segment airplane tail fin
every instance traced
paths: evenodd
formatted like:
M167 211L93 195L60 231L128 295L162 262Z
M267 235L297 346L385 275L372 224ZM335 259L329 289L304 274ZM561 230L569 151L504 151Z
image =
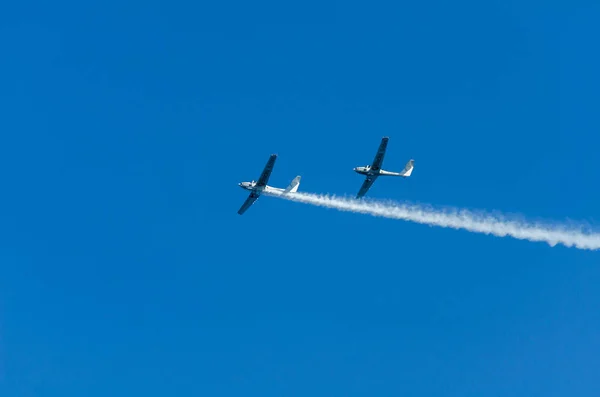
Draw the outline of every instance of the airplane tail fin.
M413 161L412 159L408 161L404 168L400 173L401 176L406 177L410 176L414 168L414 159Z
M296 176L292 181L288 187L284 190L284 193L293 193L297 192L298 188L300 184L301 176Z

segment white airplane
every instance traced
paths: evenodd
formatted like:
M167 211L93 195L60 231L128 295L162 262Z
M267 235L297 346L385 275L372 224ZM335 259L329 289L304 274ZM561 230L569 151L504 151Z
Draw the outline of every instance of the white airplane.
M272 154L264 168L258 180L259 181L243 182L239 183L239 186L251 192L247 199L238 211L238 214L242 215L258 198L263 192L268 193L275 193L286 194L291 192L293 193L297 191L299 186L301 177L297 176L293 179L289 186L285 189L268 186L267 183L271 174L277 155Z
M375 157L372 164L362 167L355 167L354 171L358 173L367 176L356 197L357 199L364 196L379 176L400 176L405 178L411 175L414 168L414 160L410 159L401 172L391 172L381 169L389 138L387 137L383 137Z

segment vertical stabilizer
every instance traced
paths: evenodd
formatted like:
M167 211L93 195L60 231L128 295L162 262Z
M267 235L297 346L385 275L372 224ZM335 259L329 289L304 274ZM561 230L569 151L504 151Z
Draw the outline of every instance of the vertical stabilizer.
M410 176L414 168L414 160L410 159L408 162L405 166L403 170L403 171L400 172L401 176L406 177Z
M296 176L292 181L288 187L284 190L284 193L293 193L297 192L300 183L301 177L302 176Z

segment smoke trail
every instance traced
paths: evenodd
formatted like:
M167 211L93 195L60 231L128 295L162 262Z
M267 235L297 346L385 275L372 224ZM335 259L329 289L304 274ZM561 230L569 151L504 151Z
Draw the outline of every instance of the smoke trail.
M545 242L552 246L559 244L569 247L575 247L580 249L595 250L600 249L600 234L589 231L584 231L582 227L569 227L565 225L556 225L536 223L519 220L512 220L500 215L480 214L471 211L459 209L436 209L420 205L358 200L325 195L298 193L283 194L275 192L267 193L267 194L293 201L303 203L345 211L366 214L373 216L409 221L434 226L457 229L462 229L472 232L488 234L500 237L510 236L517 239L539 242Z

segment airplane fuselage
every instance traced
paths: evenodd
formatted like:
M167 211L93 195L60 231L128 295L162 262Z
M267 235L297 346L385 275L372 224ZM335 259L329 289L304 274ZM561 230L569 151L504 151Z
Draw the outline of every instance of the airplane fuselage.
M262 193L278 193L276 192L283 193L286 189L272 187L272 186L265 185L267 186L256 186L256 182L243 182L239 183L239 185L243 189L255 192Z
M400 173L393 172L382 170L383 169L375 170L371 169L371 168L367 166L365 167L357 167L353 170L359 174L369 176L404 176Z

